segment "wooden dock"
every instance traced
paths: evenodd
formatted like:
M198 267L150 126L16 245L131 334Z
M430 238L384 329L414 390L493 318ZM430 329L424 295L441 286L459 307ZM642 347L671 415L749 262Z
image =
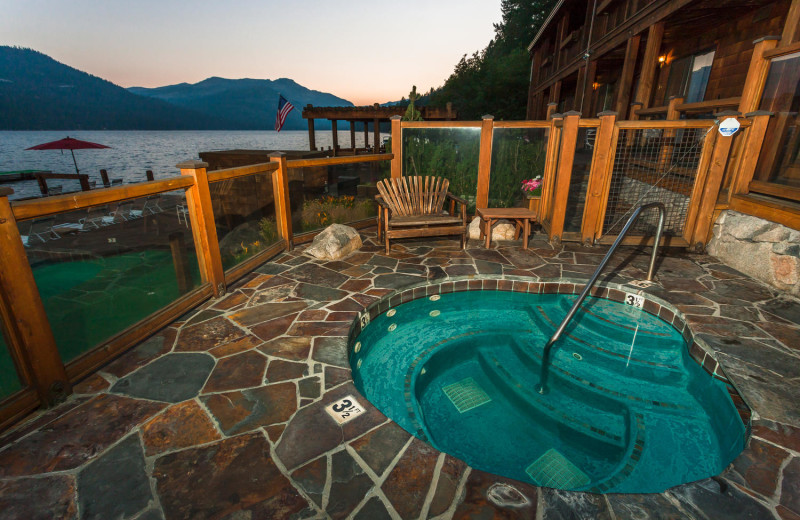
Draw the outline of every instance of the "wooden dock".
M51 174L52 172L48 170L18 170L16 171L12 171L0 172L0 183L4 183L28 180L34 180L37 174Z

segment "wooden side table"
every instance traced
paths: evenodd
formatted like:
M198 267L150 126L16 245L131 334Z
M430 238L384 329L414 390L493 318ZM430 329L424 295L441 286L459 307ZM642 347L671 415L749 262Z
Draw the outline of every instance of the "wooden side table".
M491 240L491 229L493 224L497 221L503 219L514 220L516 225L516 230L515 237L519 237L520 228L522 228L523 238L523 248L528 249L528 237L530 233L530 226L531 222L536 220L537 216L537 212L524 208L483 208L477 210L477 214L485 224L481 231L481 237L485 236L485 247L489 249Z

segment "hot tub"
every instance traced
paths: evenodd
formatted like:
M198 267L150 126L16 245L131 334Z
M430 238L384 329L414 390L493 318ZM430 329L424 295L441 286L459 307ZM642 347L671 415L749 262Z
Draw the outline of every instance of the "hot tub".
M526 284L496 281L477 281L482 290L466 290L471 284L449 283L410 290L407 295L388 300L372 309L372 320L364 316L350 337L350 359L357 388L380 410L412 434L479 469L542 486L602 493L649 493L718 474L744 449L747 429L728 392L734 391L722 375L703 367L690 355L691 333L674 311L648 297L644 302L616 289L596 291L603 297L589 297L554 348L547 395L540 395L535 388L539 381L543 347L577 297L575 284ZM623 303L625 299L644 308Z

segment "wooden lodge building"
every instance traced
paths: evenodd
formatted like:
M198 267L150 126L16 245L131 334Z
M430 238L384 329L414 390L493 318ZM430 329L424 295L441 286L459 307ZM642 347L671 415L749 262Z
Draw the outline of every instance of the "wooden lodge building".
M749 266L749 271L769 270L774 273L763 278L782 287L797 286L800 275L800 105L800 0L559 0L528 48L531 64L527 112L528 120L577 117L590 119L610 115L639 133L635 143L631 131L614 134L613 141L618 159L613 168L616 175L620 155L639 148L656 126L680 121L737 117L750 135L735 135L727 150L719 150L710 160L717 174L701 181L706 184L692 189L702 194L712 219L706 227L708 235L693 237L699 247L710 242L708 252L744 271L753 258L761 258L761 265ZM782 230L776 244L759 245L761 238L734 230L726 247L718 236L727 216L746 227L765 229L778 223ZM664 130L653 139L660 141L662 159L672 148L703 137L687 130ZM645 163L641 161L625 172L624 193L632 183L645 184L648 190L681 192L679 183L666 188L646 180ZM582 148L592 151L595 133L600 147L601 131L583 129L577 140L576 162ZM570 198L576 183L586 182L577 166L572 167ZM686 174L684 199L688 201L693 176ZM682 182L673 162L670 175Z
M620 120L666 115L672 99L673 110L687 118L721 109L732 109L744 113L767 107L759 106L765 71L756 67L765 54L773 57L778 50L784 56L798 52L800 33L800 6L797 1L729 0L560 0L528 48L532 61L527 119L543 119L551 109L561 113L575 109L588 118L604 110L616 111Z

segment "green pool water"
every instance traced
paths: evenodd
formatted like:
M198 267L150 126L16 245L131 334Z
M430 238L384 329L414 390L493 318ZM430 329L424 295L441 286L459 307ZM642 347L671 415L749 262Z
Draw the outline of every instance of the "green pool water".
M0 333L0 401L11 395L21 389L22 385L18 375L5 338L4 334Z
M32 266L35 279L63 361L68 362L131 325L164 307L180 296L171 253L167 250L146 250L71 262L44 263ZM194 252L188 254L194 285L199 283L200 277Z
M63 362L67 363L130 326L164 307L181 296L175 273L172 255L169 250L150 249L137 252L65 262L43 262L32 265L34 277ZM0 401L23 387L9 351L6 338L0 334ZM195 287L200 283L200 274L194 251L187 253L193 283Z
M547 395L536 393L543 347L576 298L571 295L541 295L496 291L467 291L411 301L377 317L352 342L350 359L357 388L380 410L412 434L482 470L547 487L605 493L649 493L718 474L743 450L746 431L723 383L707 374L689 355L684 339L667 323L636 308L602 299L588 298L554 349Z

